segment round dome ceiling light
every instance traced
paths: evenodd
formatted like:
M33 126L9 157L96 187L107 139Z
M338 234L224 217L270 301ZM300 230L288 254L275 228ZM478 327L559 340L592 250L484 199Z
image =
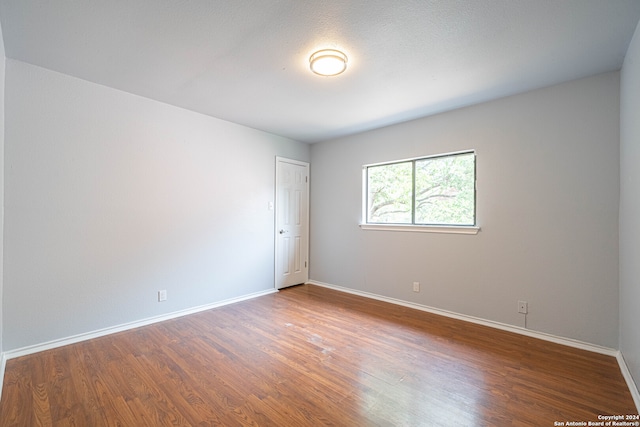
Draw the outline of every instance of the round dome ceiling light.
M340 74L346 70L347 64L347 56L341 51L330 49L323 49L325 50L320 50L312 54L309 59L311 71L322 76L334 76Z

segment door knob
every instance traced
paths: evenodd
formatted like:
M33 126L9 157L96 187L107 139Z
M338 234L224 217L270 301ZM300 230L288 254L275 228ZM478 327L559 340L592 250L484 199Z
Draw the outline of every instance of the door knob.
M283 234L287 232L283 229L281 229L280 231L279 229L279 234Z

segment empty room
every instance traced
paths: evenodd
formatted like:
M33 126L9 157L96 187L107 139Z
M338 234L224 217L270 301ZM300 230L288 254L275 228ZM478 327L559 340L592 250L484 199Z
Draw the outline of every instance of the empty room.
M640 0L352 0L304 1L132 0L0 0L0 426L640 426L640 56Z

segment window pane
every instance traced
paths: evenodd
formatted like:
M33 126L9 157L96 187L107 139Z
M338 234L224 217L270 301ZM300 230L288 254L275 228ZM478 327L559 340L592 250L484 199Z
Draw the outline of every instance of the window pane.
M367 222L374 223L390 223L403 224L412 222L412 162L367 167L368 197Z
M416 206L415 219L416 224L463 225L474 225L475 221L474 213L475 203L475 157L473 153L463 154L417 160L416 165L415 202Z

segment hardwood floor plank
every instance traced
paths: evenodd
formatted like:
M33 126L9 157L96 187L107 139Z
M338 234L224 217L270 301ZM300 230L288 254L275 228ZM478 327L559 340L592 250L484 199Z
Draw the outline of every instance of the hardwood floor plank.
M0 410L0 426L306 426L325 425L348 426L536 426L553 425L555 421L597 421L597 416L636 414L636 410L615 358L365 298L305 284L273 294L176 319L8 361Z
M34 412L34 420L35 426L44 427L52 426L52 420L50 411L50 407L47 390L45 384L36 384L32 389Z
M32 414L30 406L32 401L31 388L31 375L29 371L27 359L23 358L14 359L20 363L14 365L8 363L6 368L2 398L0 402L0 411L1 421L0 426L5 426L10 427L24 425L29 425L32 421Z

